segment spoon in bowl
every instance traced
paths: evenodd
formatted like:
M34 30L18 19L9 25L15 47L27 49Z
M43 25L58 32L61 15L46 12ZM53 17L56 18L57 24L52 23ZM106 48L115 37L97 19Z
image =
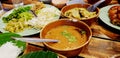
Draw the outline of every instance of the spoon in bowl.
M97 7L99 5L106 0L101 0L92 5L87 8L88 11L93 12Z
M46 39L34 38L22 37L11 37L12 39L19 40L25 42L58 42L59 40L50 39Z

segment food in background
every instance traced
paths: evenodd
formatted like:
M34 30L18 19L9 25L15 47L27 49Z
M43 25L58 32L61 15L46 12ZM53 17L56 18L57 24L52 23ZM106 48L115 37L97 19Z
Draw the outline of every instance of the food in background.
M27 6L25 7L21 7L17 9L14 9L11 14L10 14L7 16L2 18L3 22L6 23L7 23L14 18L18 19L22 18L19 16L20 13L27 12L31 9L31 6Z
M52 4L58 8L61 8L65 6L68 0L52 0Z
M39 12L40 9L44 8L44 4L42 2L38 2L38 3L33 4L35 5L30 5L17 8L16 8L11 12L13 13L11 13L7 16L2 18L3 22L7 24L6 25L4 29L4 30L14 33L16 33L24 31L24 30L32 28L33 26L30 25L25 22L29 22L27 21L30 20L35 16L30 12L31 8L33 11L38 12ZM33 10L33 9L34 9L35 10Z
M120 6L113 6L109 9L108 13L109 19L110 17L110 22L115 25L120 26Z
M40 11L39 9L39 13L37 15L38 17L36 19L36 17L31 20L30 19L27 23L30 25L34 26L35 28L39 28L40 29L49 23L55 21L59 19L61 13L60 10L55 7L50 5L46 5L46 7L41 9Z
M38 14L39 10L43 8L45 8L45 4L42 2L37 2L33 1L34 6L33 6L31 10L35 11L36 14Z
M65 16L69 18L75 18L81 20L82 20L95 17L96 16L96 12L89 12L87 9L83 8L74 8L72 9L71 9L65 12L64 15Z
M13 33L16 32L21 32L26 29L33 27L27 24L26 25L26 21L29 21L23 18L19 18L21 19L13 19L9 21L6 25L5 30L6 30Z
M3 19L4 23L6 23L6 25L4 29L7 31L14 33L19 32L21 32L27 28L28 28L32 27L24 22L26 22L34 17L33 16L30 12L28 12L31 8L31 6L27 6L25 7L21 7L17 9L14 9L12 13L6 17L3 17L2 21Z
M64 26L59 26L48 31L46 35L45 34L45 38L47 38L56 39L60 41L56 43L49 43L51 42L47 43L47 44L52 47L60 50L69 50L79 47L79 46L84 44L87 40L86 31L83 30L73 26L62 25Z

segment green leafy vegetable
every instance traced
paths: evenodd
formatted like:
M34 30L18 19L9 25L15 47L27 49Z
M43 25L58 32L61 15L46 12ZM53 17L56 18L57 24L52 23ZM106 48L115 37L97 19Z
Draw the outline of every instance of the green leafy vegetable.
M33 15L29 12L24 12L18 15L23 19L27 20L27 21L31 19L32 19Z
M19 15L21 13L29 11L31 8L31 6L28 6L24 7L19 7L18 9L14 9L13 12L6 17L3 17L2 19L4 23L6 23L14 18L18 19L21 18Z
M72 34L65 30L66 31L61 32L62 35L66 37L64 38L67 38L69 42L75 42L76 41L76 37L72 35Z
M13 33L1 33L0 36L0 46L6 43L7 42L12 42L13 43L20 48L22 48L24 50L26 46L26 43L21 41L11 39L11 37L22 37L20 35Z
M57 54L53 52L49 51L44 52L46 51L38 51L36 52L32 52L28 54L23 55L17 58L57 58Z

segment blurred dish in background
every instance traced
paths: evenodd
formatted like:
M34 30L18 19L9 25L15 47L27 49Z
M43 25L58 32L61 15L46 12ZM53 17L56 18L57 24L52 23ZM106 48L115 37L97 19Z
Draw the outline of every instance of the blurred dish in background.
M109 10L108 13L110 20L111 23L115 25L120 26L120 5L116 6L112 6Z
M61 8L65 6L68 0L52 0L52 4L58 8Z
M50 4L52 0L38 0L47 4Z
M87 3L83 0L68 0L66 4L66 5L77 4L85 4Z
M23 4L23 0L12 0L12 2L14 6L14 7L18 7L23 6L24 2Z
M97 7L96 10L94 12L90 12L86 10L88 6L89 8L90 4L70 4L72 5L68 5L64 7L61 9L62 15L71 19L75 19L83 21L89 25L89 26L94 22L96 22L99 14L99 10ZM80 10L78 9L83 8ZM71 11L72 11L72 12L71 13ZM67 13L66 14L66 12L67 12Z
M0 3L0 18L5 12L1 3L1 0Z
M2 4L4 9L8 11L9 10L13 9L14 7L13 3L12 5L12 0L1 0ZM23 0L23 2L25 5L28 4L40 2L37 0Z
M115 25L111 23L108 13L109 9L113 6L116 6L120 4L114 4L116 5L112 5L106 6L100 9L100 13L99 17L101 21L105 23L107 25L115 29L120 30L120 27Z

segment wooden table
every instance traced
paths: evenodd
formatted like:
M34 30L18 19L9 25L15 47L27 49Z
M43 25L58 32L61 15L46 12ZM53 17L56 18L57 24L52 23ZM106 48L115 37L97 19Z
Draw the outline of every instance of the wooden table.
M98 21L93 23L90 27L92 29L93 35L93 36L88 46L82 50L82 51L78 56L85 58L110 58L115 55L120 54L120 31L111 31L109 27L105 26L103 22L100 22L99 18L98 17ZM43 50L43 48L39 47L44 45L41 43L31 43L33 44L28 44L26 49L25 52L26 53L30 53L28 52L34 51ZM39 37L39 34L34 34L36 35L28 36L29 37ZM114 3L110 3L112 4L116 3L115 1ZM37 45L32 45L35 44ZM114 41L115 40L117 41Z
M109 29L103 28L105 27L97 23L93 23L95 24L92 24L91 28L93 31L93 36L88 46L82 50L82 51L78 56L86 58L109 58L115 55L120 54L120 41L111 41L116 39L119 40L120 40L120 34L117 34L108 30ZM44 49L38 46L44 46L41 44L43 43L38 43L37 42L37 46L36 46L32 44L36 44L36 43L33 43L28 45L25 53L30 53L28 52L42 50ZM39 37L39 34L35 34L37 35L30 36L33 37Z

